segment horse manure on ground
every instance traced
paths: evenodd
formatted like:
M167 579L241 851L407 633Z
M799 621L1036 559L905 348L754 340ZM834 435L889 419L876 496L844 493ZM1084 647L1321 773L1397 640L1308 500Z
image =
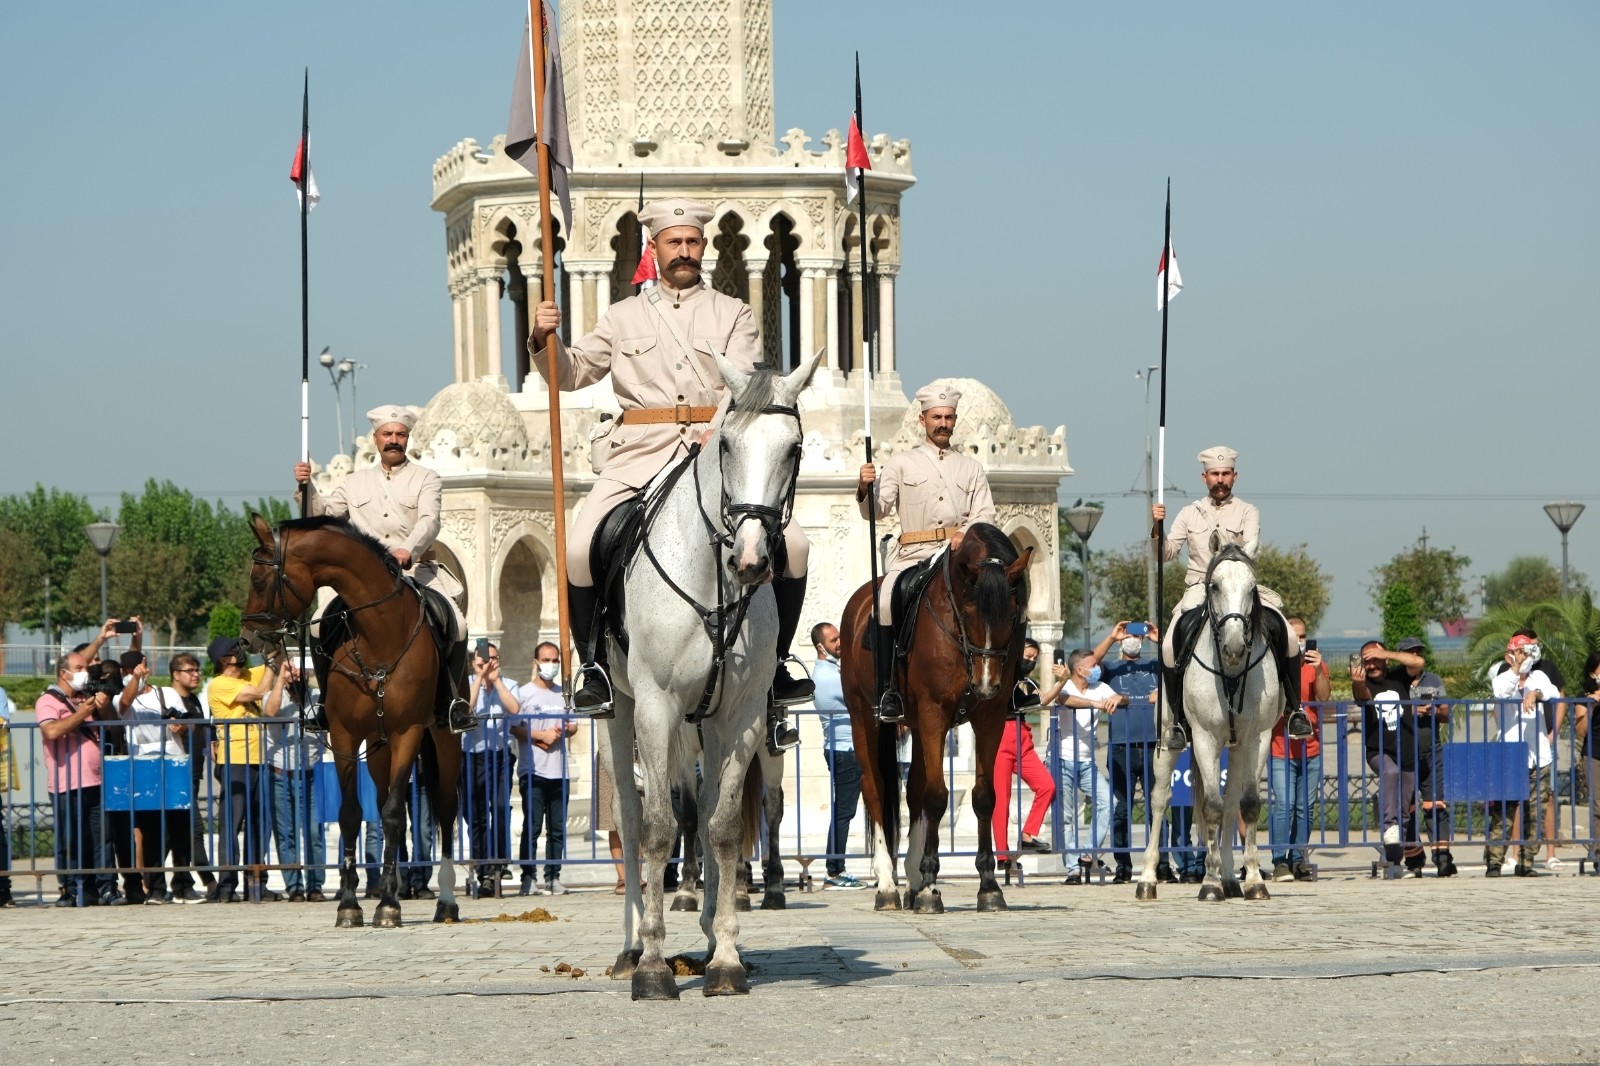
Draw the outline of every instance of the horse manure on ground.
M557 921L556 917L543 907L538 907L518 915L502 914L484 920L494 923L510 923L514 922L539 923Z
M671 957L667 962L677 977L705 976L705 959L685 954L679 954Z
M561 962L556 965L555 972L562 974L571 972L572 967L569 963Z

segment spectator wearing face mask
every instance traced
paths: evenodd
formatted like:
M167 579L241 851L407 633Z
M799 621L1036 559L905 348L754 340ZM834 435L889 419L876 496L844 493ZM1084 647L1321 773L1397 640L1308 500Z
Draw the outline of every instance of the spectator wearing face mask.
M85 656L77 651L61 657L55 681L40 697L34 708L44 748L48 792L52 798L56 829L68 870L85 870L105 867L105 849L101 838L103 773L100 738L86 723L93 717L104 717L111 710L111 697L104 692L89 693L90 677ZM69 873L65 876L64 893L56 906L120 905L123 901L110 874Z
M517 710L509 731L521 746L517 763L524 824L518 852L522 871L521 894L564 894L568 891L559 878L565 845L569 774L567 742L577 731L577 722L567 714L559 680L560 650L553 642L542 642L536 648L531 680L517 689ZM543 889L535 878L538 840L542 829L546 839Z
M1060 705L1074 709L1073 722L1063 724L1064 735L1061 747L1060 774L1063 786L1071 785L1073 837L1066 850L1079 850L1078 869L1070 872L1065 881L1070 884L1087 883L1096 865L1095 853L1105 842L1110 822L1111 787L1095 762L1095 711L1111 715L1120 707L1122 698L1102 680L1102 670L1094 651L1080 648L1070 653L1066 666L1067 679L1061 691ZM1085 798L1091 802L1093 810L1091 824L1087 835L1078 824Z
M1300 648L1301 665L1298 680L1301 704L1312 727L1312 735L1301 740L1287 736L1285 719L1280 718L1272 730L1268 762L1269 798L1269 823L1272 857L1272 879L1276 881L1309 881L1314 878L1307 851L1314 805L1319 801L1323 772L1320 736L1320 703L1329 700L1332 685L1322 654L1307 638L1305 622L1296 616L1287 620ZM1403 640L1398 650L1412 651Z
M1551 678L1536 666L1542 653L1535 639L1521 634L1511 637L1505 657L1506 668L1492 678L1493 693L1497 701L1501 742L1520 742L1526 745L1529 780L1528 799L1521 804L1489 803L1485 854L1486 876L1500 876L1507 849L1506 841L1520 817L1521 842L1514 874L1520 877L1539 876L1536 864L1543 811L1549 809L1554 799L1551 775L1554 759L1553 730L1548 729L1544 706L1563 697Z
M1049 853L1053 846L1038 835L1057 792L1057 786L1036 751L1032 728L1022 715L1015 715L1004 725L994 767L995 806L991 823L994 850L1003 862L1010 862L1009 829L1012 785L1017 777L1033 794L1032 803L1019 831L1018 850ZM1045 701L1054 702L1065 682L1057 679L1043 693L1031 679L1036 672L1041 649L1037 641L1027 637L1022 654L1022 678L1017 687L1030 686L1029 703L1017 703L1019 707L1036 706Z
M1130 813L1136 784L1144 798L1146 826L1149 833L1155 778L1154 764L1157 747L1155 700L1161 674L1157 657L1143 658L1145 642L1158 649L1161 634L1151 622L1119 621L1095 649L1095 656L1102 664L1102 679L1119 697L1118 709L1109 715L1108 727L1108 771L1112 796L1111 843L1115 855L1115 883L1128 883L1132 878ZM1170 812L1175 830L1169 838L1175 842L1186 837L1192 808L1174 807ZM1158 863L1157 878L1170 883L1178 881L1167 852ZM1154 830L1168 836L1164 826Z

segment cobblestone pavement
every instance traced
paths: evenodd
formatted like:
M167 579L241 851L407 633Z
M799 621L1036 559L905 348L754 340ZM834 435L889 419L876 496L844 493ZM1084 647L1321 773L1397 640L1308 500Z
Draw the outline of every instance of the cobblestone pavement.
M620 948L621 899L602 889L551 897L462 900L462 924L431 925L431 904L412 904L403 930L334 930L332 905L253 904L62 910L30 906L0 912L0 1060L12 1064L203 1060L237 1063L420 1061L484 1056L511 1061L633 1062L643 1057L726 1055L753 1061L991 1061L1600 1062L1600 1023L1592 1003L1600 956L1594 916L1600 877L1487 878L1479 867L1451 880L1382 881L1347 875L1273 886L1270 902L1199 903L1192 886L1162 886L1158 903L1136 904L1131 886L1068 887L1035 879L1008 892L1008 913L974 913L975 881L943 884L947 914L874 913L872 891L791 894L789 910L745 915L740 942L754 969L749 997L706 1000L698 978L681 978L682 1002L633 1004L626 985L603 976ZM670 952L702 950L695 915L668 916ZM555 921L489 921L545 906Z

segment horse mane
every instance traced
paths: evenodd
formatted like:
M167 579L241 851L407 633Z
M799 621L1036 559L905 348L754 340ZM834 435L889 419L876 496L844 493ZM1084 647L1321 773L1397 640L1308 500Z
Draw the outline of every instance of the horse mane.
M774 396L774 383L778 376L774 368L765 362L755 365L743 394L732 404L724 422L724 431L735 431L744 429L764 413L765 408L773 404Z
M1008 620L1011 612L1010 588L1006 579L1005 568L1020 556L1015 546L999 528L989 523L976 523L967 530L963 543L963 553L969 552L967 545L977 541L982 543L983 551L981 558L976 560L977 576L974 586L974 605L980 618L990 625L999 625ZM1021 596L1024 603L1027 598L1026 581L1024 577L1021 587ZM990 560L1000 564L995 566Z
M331 515L319 515L305 518L287 520L279 524L278 529L282 533L303 531L307 532L326 529L343 534L369 550L387 565L392 561L387 548L376 538L354 526L347 519Z

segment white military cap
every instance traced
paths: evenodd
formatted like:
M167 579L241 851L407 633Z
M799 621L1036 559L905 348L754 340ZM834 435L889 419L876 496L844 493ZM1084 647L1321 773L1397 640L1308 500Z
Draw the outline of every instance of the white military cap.
M1235 470L1235 462L1238 457L1238 452L1226 446L1219 445L1205 449L1198 454L1198 460L1202 465L1204 471L1221 470Z
M923 413L936 408L949 408L954 409L958 406L962 393L951 385L936 384L926 385L915 393L914 399Z
M701 201L685 198L670 198L652 202L638 214L638 218L652 236L667 229L682 226L693 226L703 232L715 213L711 206Z
M418 418L417 413L412 409L404 406L391 404L377 407L368 411L367 416L374 430L391 423L398 423L404 426L408 432L414 428Z

